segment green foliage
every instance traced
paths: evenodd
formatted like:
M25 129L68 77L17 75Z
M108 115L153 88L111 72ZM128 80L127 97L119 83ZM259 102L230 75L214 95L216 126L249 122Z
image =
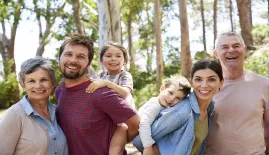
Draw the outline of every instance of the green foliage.
M244 67L245 69L250 70L254 72L264 76L268 76L268 58L267 53L268 55L269 50L265 50L265 52L264 50L261 56L252 56L248 58L245 62Z
M3 109L8 108L12 105L15 104L15 103L12 98L13 98L12 96L13 88L16 87L17 87L18 83L16 77L16 73L11 73L7 75L6 76L6 77L4 81L0 82L0 108Z
M265 25L258 24L256 26L255 24L252 28L252 31L253 39L255 46L257 46L265 44L268 42L268 25L264 24Z
M136 89L133 93L134 100L136 105L137 110L138 109L151 98L158 95L158 91L156 89L156 84L154 83L150 83L145 85L140 84L144 87L141 89L137 90Z

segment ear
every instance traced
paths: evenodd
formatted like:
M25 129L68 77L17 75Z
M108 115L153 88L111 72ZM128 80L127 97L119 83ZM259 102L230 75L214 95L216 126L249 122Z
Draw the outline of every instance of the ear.
M160 91L163 91L165 88L163 85L160 87Z
M24 83L21 81L19 81L20 86L24 89L25 87L24 88Z
M224 78L221 82L220 80L221 83L220 87L221 89L224 83Z
M218 57L216 49L214 49L213 53L216 59L218 59Z
M190 77L189 82L192 88L192 83L193 85L192 80Z

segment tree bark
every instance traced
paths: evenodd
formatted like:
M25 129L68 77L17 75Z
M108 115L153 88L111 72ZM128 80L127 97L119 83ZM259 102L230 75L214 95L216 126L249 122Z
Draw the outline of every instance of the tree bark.
M58 11L63 9L65 5L65 3L62 4L59 8L55 9L52 10L51 5L51 1L49 0L47 0L47 6L45 11L46 13L44 16L46 24L45 31L43 32L42 33L41 15L38 8L36 1L34 1L36 15L37 17L39 29L39 45L36 52L36 56L42 56L44 52L45 48L45 47L49 42L50 39L49 36L51 32L51 28L55 22L56 18L57 17L59 16Z
M233 11L232 0L229 0L229 11L230 17L231 31L234 32L235 30L234 29L233 16Z
M99 30L99 47L102 47L106 42L111 40L117 42L121 44L121 34L120 15L119 4L118 0L98 0L96 1L98 9Z
M163 61L162 48L161 31L161 15L160 4L160 0L155 0L154 3L154 8L155 12L154 16L155 22L155 33L156 51L156 64L157 62L156 73L157 87L158 89L161 85L161 84L163 77Z
M206 43L206 34L205 25L204 10L203 0L200 0L200 3L201 7L200 5L201 11L202 22L203 36L203 40L204 52L206 53L207 52Z
M128 38L128 51L130 58L130 70L133 70L135 67L135 63L134 56L135 54L133 50L132 52L132 43L133 45L132 38L132 17L130 13L129 12L127 24Z
M188 20L187 13L186 0L179 0L180 23L181 29L181 49L180 60L180 64L182 75L189 79L190 77L191 70L192 64L190 52L189 37Z
M215 49L215 42L217 35L217 9L218 11L217 6L218 0L214 0L214 4L213 8L214 6L213 20L213 26L214 24L213 28L214 38L213 37L214 41L214 44L213 45Z
M248 49L249 50L250 50L254 49L253 44L253 40L251 32L252 27L251 26L251 22L250 11L249 7L251 3L251 1L249 0L237 0L237 5L239 14L239 18L241 30L241 34L244 41Z
M78 0L71 0L71 2L73 9L73 14L74 18L78 33L81 34L85 34L85 32L84 27L80 19L80 1Z

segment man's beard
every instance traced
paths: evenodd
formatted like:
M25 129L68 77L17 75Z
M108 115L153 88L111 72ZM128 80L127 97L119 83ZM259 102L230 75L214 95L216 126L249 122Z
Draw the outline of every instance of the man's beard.
M68 79L76 79L84 75L85 73L86 75L87 69L84 70L80 73L79 71L74 74L69 74L64 71L66 70L62 71L61 71L63 76Z

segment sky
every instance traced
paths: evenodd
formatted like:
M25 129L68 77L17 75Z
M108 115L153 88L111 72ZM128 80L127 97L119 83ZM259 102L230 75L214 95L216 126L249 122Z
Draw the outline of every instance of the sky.
M32 20L25 20L30 15L26 13L22 15L22 20L21 20L17 30L17 34L15 42L15 55L16 67L17 73L20 69L20 66L22 62L30 58L35 57L36 50L38 46L38 34L39 32L37 23ZM202 36L202 28L198 28L194 30L192 29L189 30L190 34L190 39L191 43L190 47L192 52L195 51L203 50L203 45L199 43L200 44L196 43L192 40L197 40L197 36ZM262 5L253 6L253 25L260 23L261 24L266 24L267 20L259 18L261 12L267 11L267 5ZM51 40L49 44L45 46L45 51L43 56L49 58L55 58L56 48L59 48L61 43L55 40ZM175 36L180 37L180 25L179 20L172 20L170 23L167 34L163 37L168 36ZM230 25L229 21L218 22L218 34L225 31L229 31ZM207 47L208 51L213 50L213 35L212 30L207 30ZM7 32L8 38L10 33L10 28L7 24ZM193 23L189 17L189 26L194 27ZM239 20L236 15L235 21L238 25ZM0 27L0 33L3 31Z

